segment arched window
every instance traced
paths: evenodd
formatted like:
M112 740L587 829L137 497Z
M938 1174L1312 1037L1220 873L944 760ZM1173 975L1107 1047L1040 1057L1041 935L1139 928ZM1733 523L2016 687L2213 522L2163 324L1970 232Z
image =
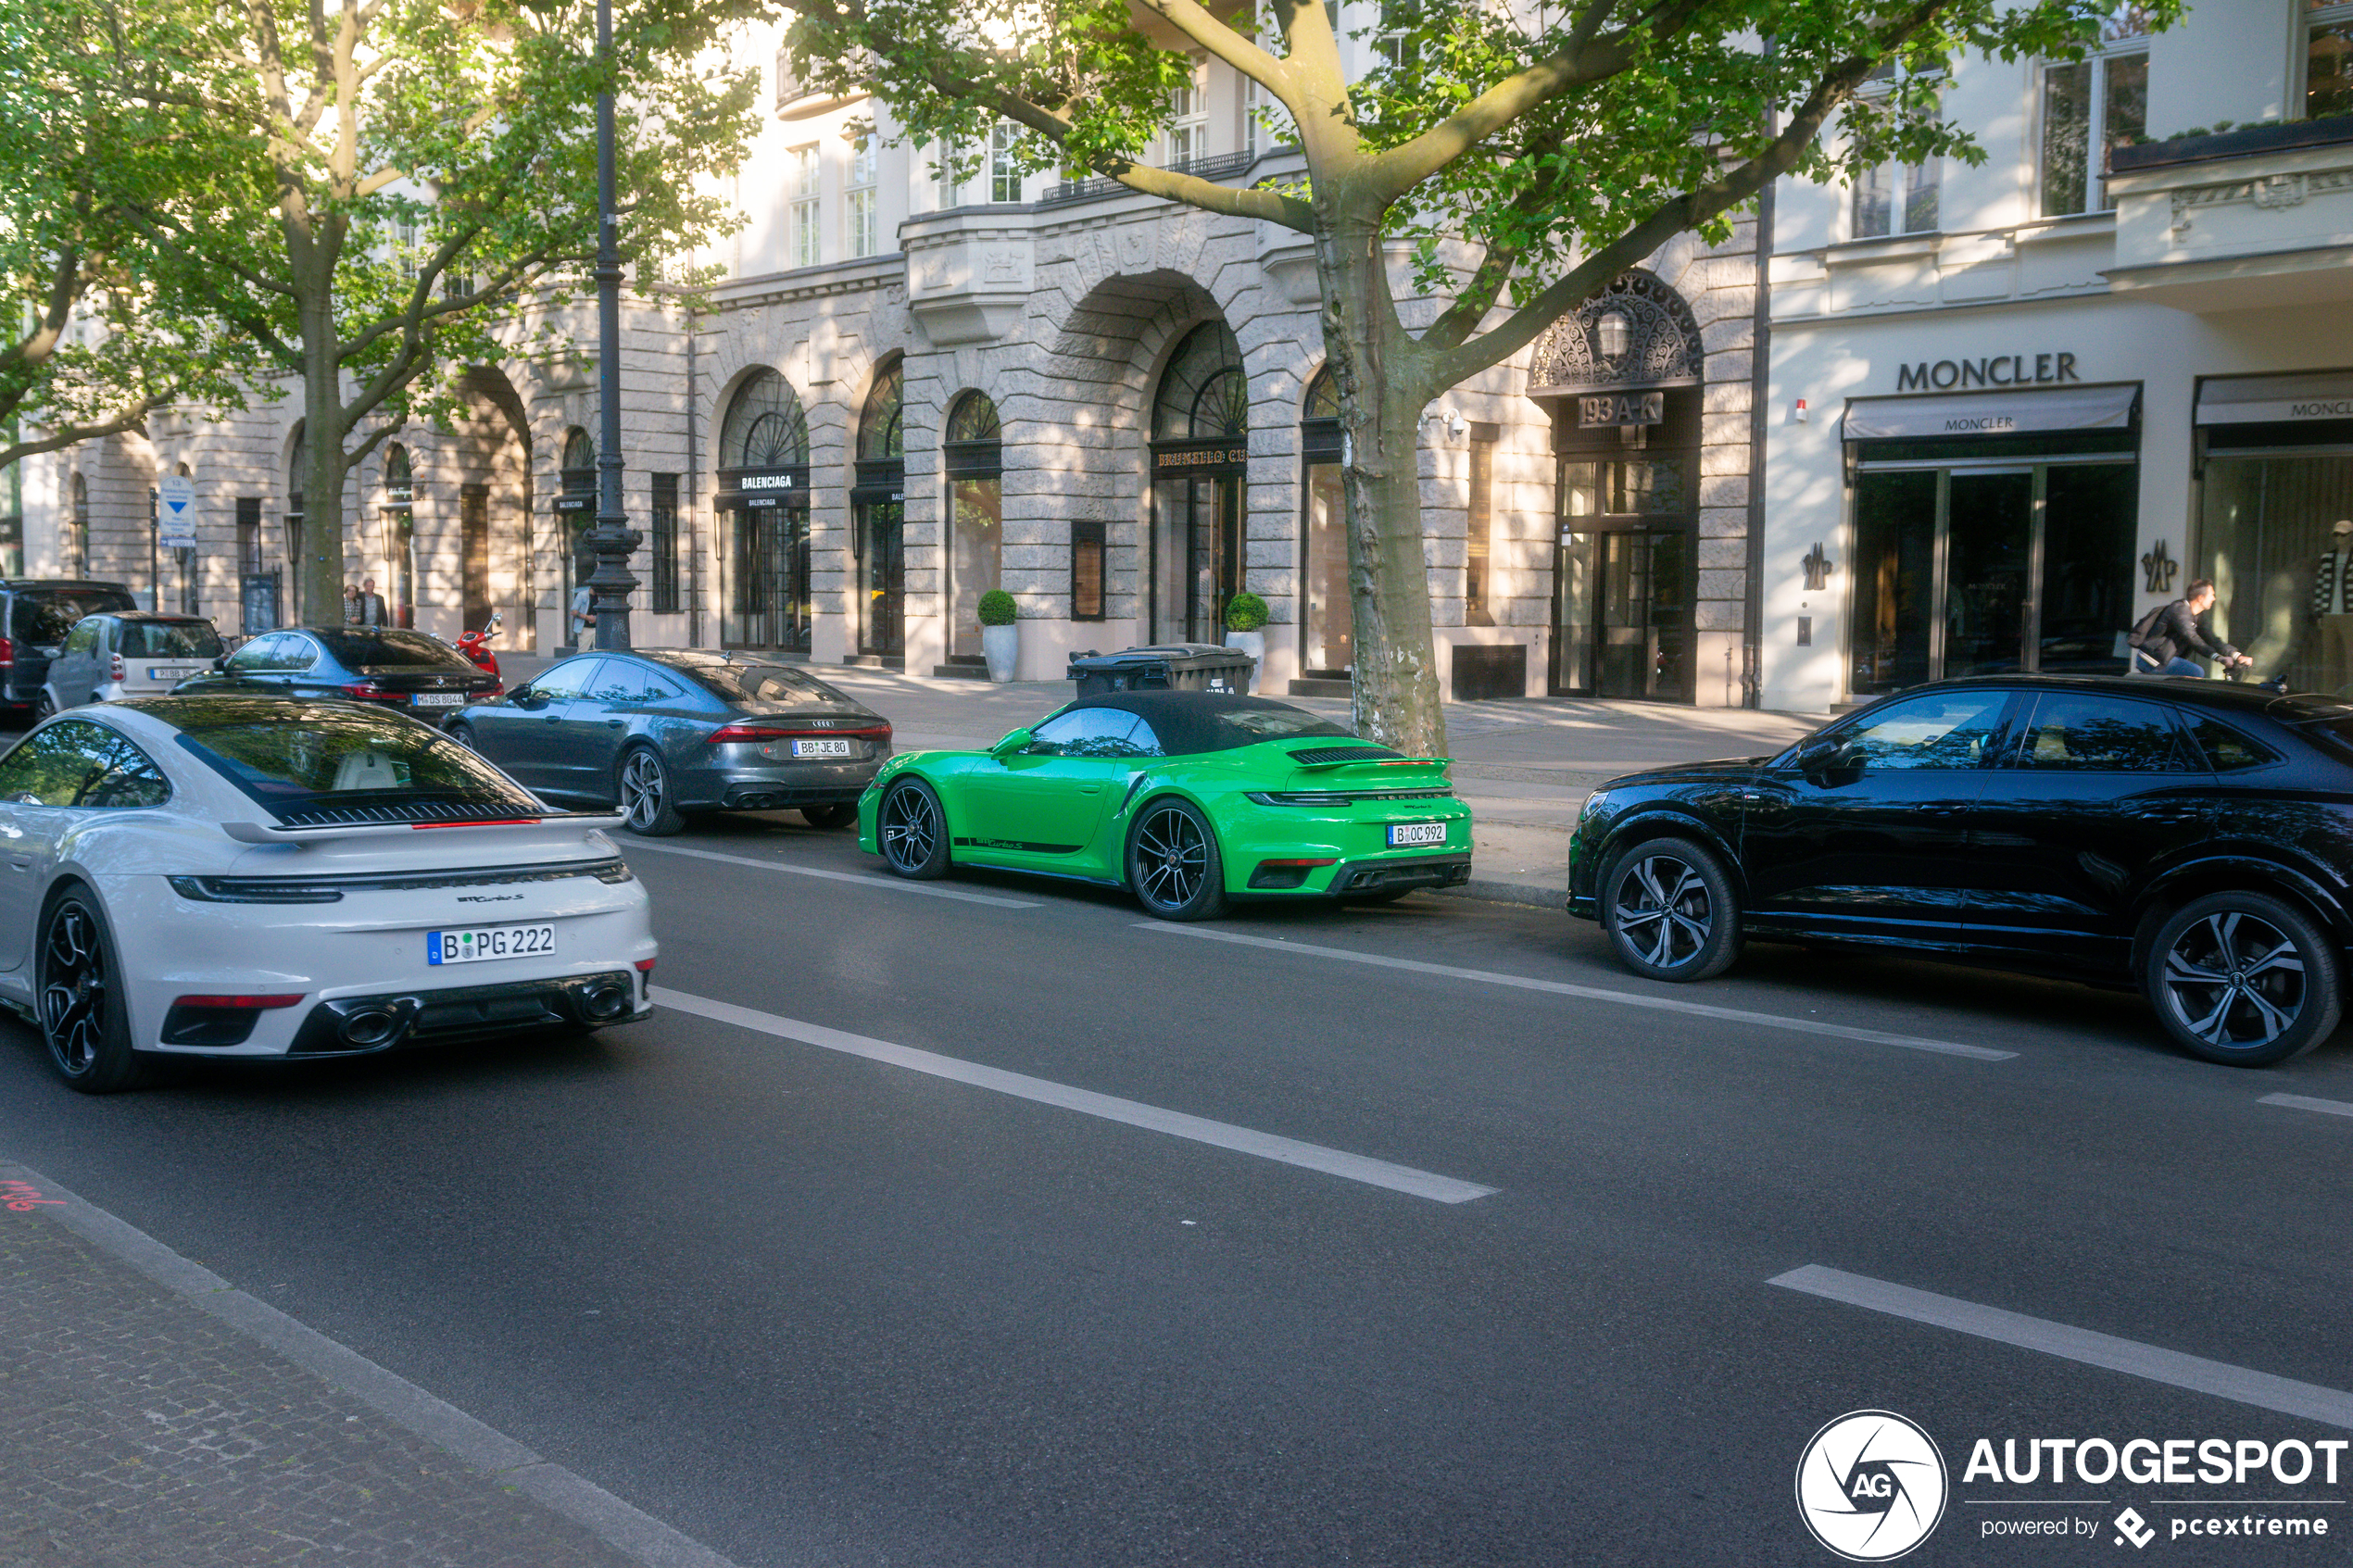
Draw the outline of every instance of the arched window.
M1164 372L1154 408L1152 438L1156 441L1172 441L1245 438L1248 431L1248 388L1237 342L1224 321L1212 321L1194 328L1179 345Z
M773 370L762 369L740 388L730 404L721 433L720 458L723 469L766 469L806 465L809 451L806 420L799 399L786 378Z
M904 525L903 361L895 359L877 374L860 416L857 433L855 481L851 494L856 565L860 584L859 652L865 657L904 662Z
M573 427L567 433L561 456L561 470L564 483L568 489L578 480L581 488L594 490L597 458L594 441L584 429Z
M1302 561L1301 586L1301 666L1307 678L1344 679L1353 665L1353 606L1349 585L1342 463L1344 448L1336 381L1327 364L1312 379L1302 403L1301 425Z
M857 458L862 460L903 460L902 401L903 397L903 361L895 361L878 376L862 411L857 440Z
M413 532L414 488L410 457L405 447L396 443L387 448L383 470L384 539L384 555L386 576L384 596L391 624L403 628L414 626L415 571Z
M70 513L68 536L63 553L67 556L66 574L74 577L87 576L88 568L88 549L90 528L90 507L85 476L77 471L70 476L69 486Z
M1000 585L1002 549L1001 425L994 403L983 393L968 390L952 404L944 435L944 458L950 489L950 656L959 661L977 660L983 650L976 607L982 595Z

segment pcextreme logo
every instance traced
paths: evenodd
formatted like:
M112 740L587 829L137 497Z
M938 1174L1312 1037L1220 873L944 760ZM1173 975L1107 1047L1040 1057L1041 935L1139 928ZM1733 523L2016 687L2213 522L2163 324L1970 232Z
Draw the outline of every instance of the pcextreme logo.
M1818 1430L1802 1451L1794 1486L1801 1518L1824 1548L1851 1562L1877 1562L1899 1558L1913 1549L1933 1531L1944 1512L1948 1495L1947 1473L1941 1453L1929 1435L1910 1420L1888 1411L1864 1410L1840 1416Z

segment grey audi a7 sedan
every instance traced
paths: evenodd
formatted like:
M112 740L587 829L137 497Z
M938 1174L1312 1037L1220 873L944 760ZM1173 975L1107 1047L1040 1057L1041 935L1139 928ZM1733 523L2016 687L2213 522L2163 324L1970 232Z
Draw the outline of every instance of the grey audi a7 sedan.
M881 715L797 666L707 649L586 653L563 660L497 700L467 706L447 725L450 734L542 797L617 805L632 832L655 836L678 832L689 812L796 808L814 828L836 828L854 820L858 798L892 749L892 727Z

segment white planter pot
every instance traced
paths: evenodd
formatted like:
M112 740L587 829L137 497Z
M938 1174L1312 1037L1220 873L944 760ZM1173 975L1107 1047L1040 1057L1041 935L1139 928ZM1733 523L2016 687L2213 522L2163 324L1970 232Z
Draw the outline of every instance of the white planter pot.
M983 626L981 630L984 657L990 680L1000 684L1014 680L1018 659L1019 631L1017 622L1013 624Z
M1247 653L1254 661L1247 688L1248 694L1256 695L1259 691L1265 660L1265 639L1263 630L1252 632L1227 632L1223 646Z

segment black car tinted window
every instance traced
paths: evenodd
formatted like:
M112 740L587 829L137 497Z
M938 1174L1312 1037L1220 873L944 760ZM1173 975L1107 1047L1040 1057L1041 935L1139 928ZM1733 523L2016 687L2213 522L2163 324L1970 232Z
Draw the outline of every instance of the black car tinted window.
M1969 769L1980 766L2009 697L2002 691L1939 692L1895 702L1875 711L1843 734L1843 764L1868 771Z
M434 730L402 716L344 704L294 704L264 697L171 697L132 705L178 728L180 745L262 805L280 810L314 804L368 804L428 798L476 805L495 812L538 815L541 808L489 764Z
M731 664L722 665L696 665L682 672L734 708L748 709L825 706L854 706L846 696L796 668L778 665Z
M416 668L455 669L472 672L476 667L452 648L422 633L390 628L348 628L310 633L342 664L352 669Z
M2265 765L2281 760L2279 752L2211 718L2201 717L2191 722L2191 732L2208 766L2217 772L2231 771Z
M128 594L102 590L48 589L21 589L16 593L11 621L11 636L36 645L60 645L69 633L75 624L87 616L138 608Z
M126 737L100 724L75 719L50 724L29 736L0 761L0 801L63 808L133 808L159 805L170 798L170 788L154 761Z
M2036 694L2032 716L2023 728L2015 755L2015 766L2030 769L2113 772L2174 772L2187 770L2169 712L2158 705L2074 692Z
M273 661L278 646L284 638L274 633L253 639L238 648L227 660L226 670L236 674L267 671L274 668Z
M127 658L191 658L209 659L221 654L222 646L220 635L211 623L201 621L127 621L120 623L118 647Z

